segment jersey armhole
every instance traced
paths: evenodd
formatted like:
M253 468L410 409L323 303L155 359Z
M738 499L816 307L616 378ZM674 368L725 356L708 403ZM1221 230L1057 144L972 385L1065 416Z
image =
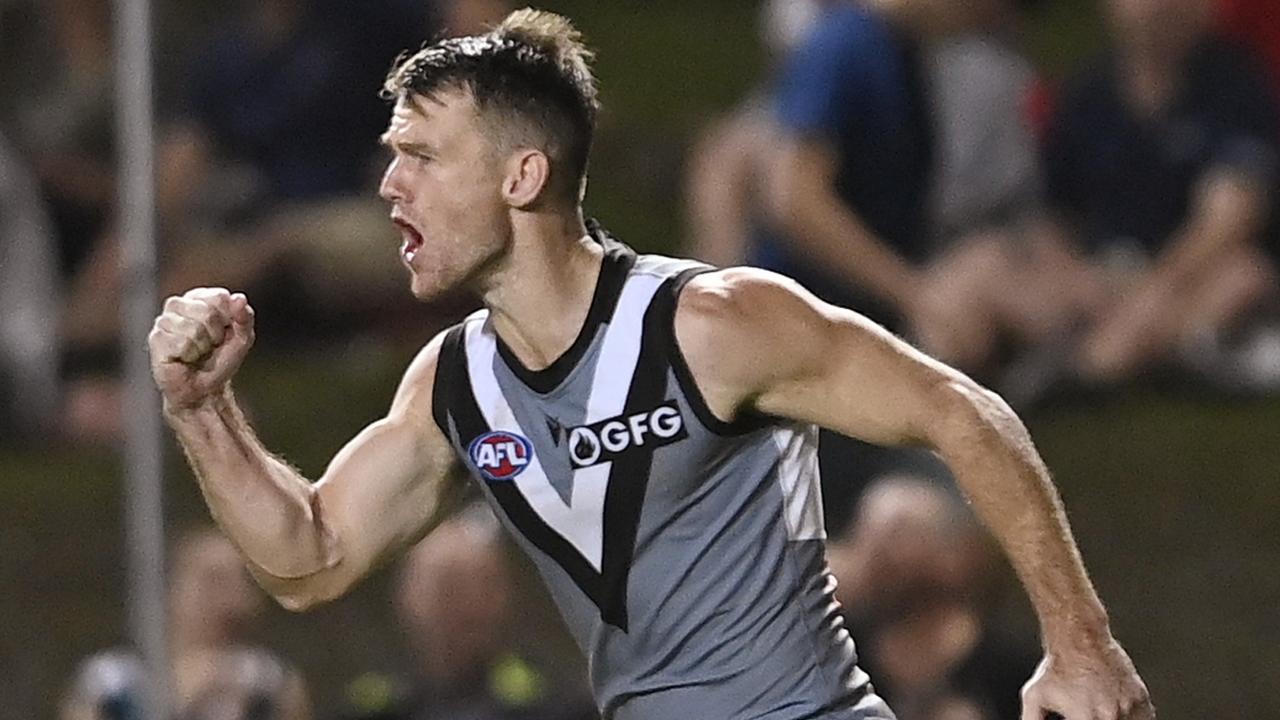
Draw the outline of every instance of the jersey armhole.
M432 414L434 421L449 443L453 445L453 436L450 430L448 397L457 388L459 383L469 382L465 365L465 350L463 346L463 332L466 324L460 323L449 330L441 344L437 364L432 395Z
M675 329L675 319L681 294L688 281L703 273L713 271L718 268L702 266L687 269L677 274L667 283L668 287L662 300L669 304L669 309L662 324L669 355L671 367L677 382L699 420L715 434L723 436L738 436L748 434L774 423L774 418L752 411L743 412L732 421L726 421L716 416L707 403L680 348Z

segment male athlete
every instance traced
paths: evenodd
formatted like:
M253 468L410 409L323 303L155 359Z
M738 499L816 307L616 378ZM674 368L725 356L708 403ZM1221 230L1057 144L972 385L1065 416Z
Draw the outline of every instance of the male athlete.
M1146 688L1108 628L1107 616L1085 573L1052 484L1021 423L1000 399L850 311L826 305L786 278L747 268L718 271L687 261L635 254L583 219L580 207L597 102L586 50L567 19L525 9L485 35L440 41L401 62L385 87L396 105L383 141L394 154L379 189L403 235L402 255L416 297L426 300L461 286L479 294L486 308L431 341L408 368L387 416L355 436L314 485L262 448L238 408L229 383L253 342L253 311L244 295L206 287L167 300L148 340L168 419L190 459L213 515L239 546L258 581L287 608L300 610L339 596L394 552L423 537L448 508L459 478L471 476L517 541L530 554L589 662L593 689L604 717L620 720L820 719L864 720L893 718L856 663L853 643L842 625L824 555L815 441L819 425L878 443L926 445L940 453L1013 562L1038 612L1046 654L1024 693L1024 720L1056 712L1071 720L1152 719Z

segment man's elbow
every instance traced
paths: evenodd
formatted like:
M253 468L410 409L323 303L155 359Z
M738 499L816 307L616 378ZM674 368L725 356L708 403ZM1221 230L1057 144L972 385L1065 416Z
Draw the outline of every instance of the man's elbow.
M260 573L254 573L255 578L266 593L272 597L282 608L291 612L302 613L328 603L341 597L349 591L354 583L343 579L331 570L302 578L290 579L266 576Z
M1030 443L1026 429L1016 414L1002 397L967 377L961 376L940 381L934 392L933 410L926 433L926 442L944 457L998 445Z

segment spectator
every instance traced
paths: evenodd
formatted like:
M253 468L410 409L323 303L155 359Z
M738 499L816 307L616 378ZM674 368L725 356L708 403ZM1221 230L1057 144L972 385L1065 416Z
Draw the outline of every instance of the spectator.
M188 532L175 547L170 585L171 640L175 704L180 710L226 694L217 688L225 686L237 692L266 692L279 699L276 704L279 720L307 720L311 715L304 682L297 673L265 652L248 646L250 631L262 608L261 594L248 576L238 552L222 534L208 527ZM251 671L270 667L279 678L260 686L249 683L259 674Z
M1093 296L1092 312L1082 318L1079 347L1072 359L1077 374L1093 382L1116 382L1189 350L1215 343L1275 291L1277 140L1280 136L1276 105L1265 80L1238 50L1210 35L1212 8L1208 0L1110 0L1107 6L1114 48L1098 65L1078 78L1063 98L1050 131L1046 153L1049 198L1057 221L1051 233L1072 248L1063 258L1082 252L1076 272Z
M828 300L859 310L899 332L918 324L929 307L919 301L928 282L923 267L934 251L929 240L928 195L936 156L924 54L929 45L974 27L991 12L988 2L956 3L943 0L869 0L858 3L845 0L825 4L814 30L786 60L777 88L776 117L783 134L773 159L769 185L770 206L778 235L762 247L765 263L795 277Z
M539 670L513 653L509 640L514 606L513 581L496 522L486 510L477 508L464 512L436 529L409 555L402 570L396 597L397 608L418 661L416 686L404 716L416 720L582 720L596 716L588 701L553 696Z
M178 720L290 720L301 717L296 706L294 677L291 670L283 665L274 656L259 650L240 649L221 653L199 693L185 703L178 714Z
M957 23L954 32L931 42L924 48L928 98L936 144L930 180L929 229L930 256L918 304L926 310L917 314L911 330L914 340L930 353L976 375L990 376L1002 359L997 353L1008 313L1003 288L1033 259L1028 234L1040 200L1038 155L1029 112L1035 80L1033 69L1017 50L1012 38L1020 20L1014 3L1006 0L986 0L975 5L965 24Z
M262 607L260 591L253 585L235 548L225 537L210 527L187 532L174 547L169 599L172 682L171 707L179 720L309 720L312 716L304 682L297 672L267 651L248 644L251 627ZM132 652L113 649L93 656L84 662L61 707L61 720L138 720L145 669Z
M915 143L935 143L928 166L889 181L921 205L916 227L896 226L890 247L905 243L919 246L914 305L920 311L898 330L909 331L926 350L970 371L986 370L995 346L999 295L991 290L1007 280L1001 274L1020 254L1024 229L1038 199L1038 169L1035 143L1025 114L1034 73L1008 39L1018 22L1014 6L1004 0L985 0L926 19L921 2L885 3L892 38L920 51L902 67L852 56L841 70L852 83L866 67L883 75L872 93L825 98L843 85L838 77L810 93L813 104L828 103L832 128L846 119L846 108L895 102L882 90L902 83L906 98L928 117L916 130ZM728 119L716 124L696 149L691 165L691 221L696 255L714 264L731 265L749 260L745 237L761 239L757 262L769 266L779 262L781 242L758 220L762 179L785 132L766 110L770 102L761 91ZM779 0L766 6L766 34L774 55L782 55L800 38L822 5L812 0ZM815 270L805 275L820 293L838 300L864 283L859 277L828 272L825 279ZM811 140L828 142L830 153L843 154L836 129L818 130ZM883 303L867 297L862 308L883 321L896 317ZM866 166L871 160L855 156L864 150L853 146L849 165ZM802 64L790 83L813 82ZM850 198L854 214L866 199ZM806 243L790 238L786 246L803 247ZM880 217L888 211L872 208L872 216ZM851 45L860 41L851 35L843 41Z
M768 191L777 236L767 238L760 248L763 265L790 275L829 301L858 310L899 331L915 320L913 302L922 283L918 266L927 256L925 213L933 146L919 52L924 31L935 23L923 9L931 0L896 0L880 3L833 2L824 6L812 33L786 58L777 88L775 106L781 137L772 159ZM940 20L955 3L938 3Z
M877 690L891 703L900 720L940 720L953 717L980 720L1018 720L1020 713L1019 690L1037 663L1036 643L1005 638L994 630L991 605L995 560L992 543L964 506L942 486L916 477L898 474L877 480L864 494L852 535L830 543L828 557L839 584L837 595L859 641L859 662L872 670Z
M58 291L55 250L50 224L40 200L35 179L30 175L4 136L0 133L0 239L0 304L4 311L0 318L0 409L0 431L15 430L20 433L36 433L54 428L58 402L56 315Z
M691 256L724 268L744 264L753 259L752 243L770 224L760 210L766 197L764 185L770 162L770 153L780 133L773 116L770 78L766 78L740 105L712 123L702 134L689 156L688 226ZM760 25L770 66L774 66L801 41L811 28L822 6L821 0L770 0L762 6Z
M141 716L141 697L144 692L145 670L141 662L130 653L118 651L108 651L93 656L82 663L70 688L59 706L59 720L138 720Z

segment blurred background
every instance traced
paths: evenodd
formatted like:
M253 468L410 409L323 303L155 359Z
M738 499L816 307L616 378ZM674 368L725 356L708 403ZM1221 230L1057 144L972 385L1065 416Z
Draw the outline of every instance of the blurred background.
M571 16L597 50L603 109L593 155L586 210L636 249L783 270L826 298L858 309L1003 393L1022 414L1057 480L1084 555L1120 638L1149 684L1161 718L1280 717L1280 320L1276 199L1280 166L1280 7L1272 0L612 0L566 0L538 5ZM469 308L465 298L429 307L411 302L396 252L398 237L374 191L383 160L375 143L389 113L377 90L396 55L438 35L474 33L512 9L505 0L168 0L155 4L158 283L165 294L214 283L246 291L258 310L258 343L236 382L263 442L314 478L344 441L385 410L400 374L420 346ZM121 350L144 340L122 334L111 0L0 0L0 720L121 717L141 671L128 639L121 444L131 405L122 389ZM512 553L485 510L470 510L343 600L299 617L270 605L247 580L231 547L215 532L179 451L166 442L167 624L176 710L182 718L592 718L582 662L524 561ZM832 436L823 439L823 478L833 571L865 665L903 720L1017 718L1017 690L1038 659L1034 616L937 461L921 453L889 452Z

